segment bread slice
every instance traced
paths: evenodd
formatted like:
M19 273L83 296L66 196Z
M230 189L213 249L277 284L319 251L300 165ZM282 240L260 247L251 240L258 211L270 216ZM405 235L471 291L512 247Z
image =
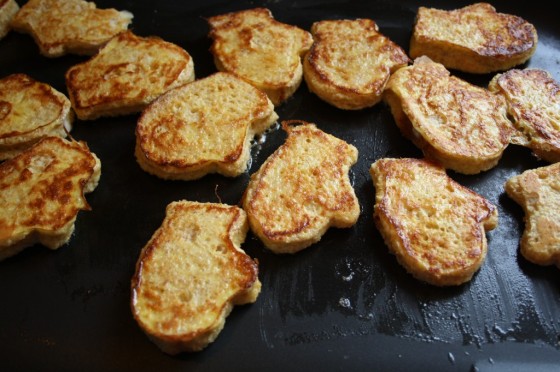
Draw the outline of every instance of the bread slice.
M524 209L525 228L520 243L520 253L529 261L542 266L555 265L560 269L560 162L550 165L528 170L519 175L512 177L505 182L505 193Z
M179 201L170 203L167 207L164 221L141 251L131 283L131 307L134 317L142 329L155 344L168 354L199 351L215 340L223 328L226 318L234 306L255 302L262 286L258 278L258 265L239 247L245 239L248 228L246 214L241 208L222 204Z
M272 125L278 118L273 105L265 94L243 80L229 73L218 72L208 77L193 82L167 92L145 109L137 123L136 132L136 159L143 170L164 179L189 180L200 178L209 173L217 173L230 177L237 176L246 171L250 155L250 143L255 135L262 133Z
M67 54L93 55L108 41L117 34L127 29L132 20L133 16L130 12L111 9L97 9L95 3L82 0L29 0L19 11L11 23L11 27L18 32L29 34L33 37L39 48L41 54L47 57L57 57Z
M436 63L424 56L415 60L412 66L399 69L391 76L384 93L384 99L390 107L397 125L403 134L422 150L426 158L437 161L447 168L466 174L473 174L490 169L497 164L510 140L513 129L507 117L505 100L500 96L494 95L487 90L450 75L443 65Z
M269 10L265 8L255 8L246 10L219 15L208 18L208 22L211 28L209 35L213 40L211 48L216 67L221 71L233 73L249 82L266 93L274 105L279 105L294 93L300 85L302 78L302 65L301 58L309 49L313 41L310 33L297 27L276 21Z
M396 70L407 65L410 61L408 57L402 48L380 33L378 26L372 19L357 19L355 20L327 20L314 23L311 30L314 42L310 50L305 56L303 66L304 78L309 89L323 100L336 107L349 110L356 110L373 106L381 100L382 93L391 74Z
M125 115L142 111L147 105L160 95L169 90L194 80L195 76L193 60L187 51L176 45L165 41L157 37L140 37L129 31L125 31L111 39L96 55L86 62L71 67L66 74L66 83L72 105L79 119L84 120L91 120L103 116Z
M483 263L487 252L487 243L485 232L496 227L498 220L497 208L481 196L454 181L447 176L444 169L429 161L409 158L397 159L386 158L378 160L371 165L370 172L375 188L374 221L390 251L404 268L416 278L436 286L446 286L459 285L470 280Z
M59 136L64 138L71 131L74 117L70 102L66 96L49 85L35 80L26 74L12 74L0 80L0 161L13 157L28 148L42 138L49 136Z
M356 224L360 211L360 207L348 175L349 169L357 161L358 153L356 148L342 140L320 130L313 124L300 121L285 121L281 124L288 135L285 143L276 150L251 177L242 199L242 207L247 213L252 231L259 237L266 247L275 253L295 253L319 241L329 227L347 228Z
M536 50L538 39L536 28L530 23L518 16L497 12L493 6L487 3L476 3L462 8L448 11L433 8L419 7L413 29L409 53L412 59L425 55L449 68L471 73L487 73L506 70L527 61L533 55Z
M15 0L0 0L0 40L7 35L11 28L10 24L12 20L20 9L19 6Z
M46 137L21 154L0 164L0 237L0 260L15 255L27 247L39 243L51 249L57 249L68 241L74 229L74 224L79 210L91 210L83 194L93 191L96 187L100 178L101 166L99 159L90 151L85 143L65 140L59 137Z
M550 162L560 162L560 83L556 81L548 71L532 68L523 70L513 69L502 74L498 74L489 82L489 90L495 93L503 95L507 103L507 111L511 120L516 128L519 135L513 137L512 142L529 148L539 157Z

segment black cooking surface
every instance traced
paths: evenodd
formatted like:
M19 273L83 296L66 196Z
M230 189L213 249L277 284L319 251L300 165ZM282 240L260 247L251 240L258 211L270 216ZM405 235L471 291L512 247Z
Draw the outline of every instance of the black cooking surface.
M552 267L538 267L519 255L519 240L524 227L522 209L504 194L503 185L508 178L527 169L545 165L524 148L509 145L497 167L482 174L467 176L449 172L450 176L489 199L499 207L499 226L488 234L488 254L485 262L470 283L455 288L437 288L412 279L389 252L372 220L375 191L368 171L372 162L383 157L421 157L421 152L401 136L386 105L381 104L369 109L351 112L336 109L309 93L304 82L294 96L276 110L281 120L298 119L316 123L321 129L355 145L359 151L359 162L351 169L351 178L363 211L356 225L349 229L329 229L320 242L294 255L275 255L266 249L250 232L242 248L259 262L262 291L255 304L234 308L217 340L202 352L171 357L161 352L141 331L133 319L129 308L130 282L139 252L162 222L167 203L180 199L238 204L250 176L286 138L281 128L268 134L264 143L253 146L251 170L235 179L212 174L196 181L164 181L142 171L134 159L134 131L138 115L76 122L71 136L86 142L102 161L102 174L98 188L86 197L93 210L80 212L70 243L53 252L38 244L0 263L0 370L204 370L341 370L345 369L418 370L556 370L560 362L560 307L559 270ZM418 5L450 9L470 4L464 1L252 1L102 1L97 6L129 10L135 15L130 29L140 36L157 35L186 49L194 59L197 79L216 72L209 49L211 42L205 17L258 6L269 7L277 20L309 30L313 22L326 19L371 18L379 24L380 31L407 50L413 22ZM41 56L31 36L12 32L0 42L0 77L21 71L66 93L64 74L69 67L88 58L79 55L50 59ZM524 67L544 67L560 81L560 31L556 14L537 2L494 1L493 5L501 12L519 15L535 25L540 36L536 53ZM493 75L472 75L452 72L469 81L485 87Z

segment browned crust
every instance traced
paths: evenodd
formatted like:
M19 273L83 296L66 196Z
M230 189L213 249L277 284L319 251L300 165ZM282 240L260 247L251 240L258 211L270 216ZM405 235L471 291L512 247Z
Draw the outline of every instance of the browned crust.
M472 73L486 73L504 70L523 63L535 53L538 40L537 32L534 26L522 18L514 15L498 13L494 7L487 3L477 3L462 8L449 11L423 7L419 7L410 44L410 57L414 58L425 55L449 68ZM454 25L458 25L457 34L453 36L446 36L436 35L432 28L445 28L449 25L453 30ZM474 46L467 46L465 39L480 41ZM442 32L452 33L450 28ZM440 22L445 18L449 24Z
M69 6L70 0L30 0L20 9L12 21L11 26L14 30L31 35L39 47L41 54L50 57L57 57L69 53L92 55L111 38L127 28L132 18L130 13L118 11L114 9L98 9L94 2L75 0Z
M252 175L249 185L242 198L242 205L248 215L251 228L263 241L266 247L277 253L295 253L318 241L330 226L341 227L351 227L356 221L359 214L359 204L349 180L348 171L350 167L357 159L357 150L352 146L318 129L312 124L302 121L282 121L282 127L289 134L286 142L270 156L256 173ZM268 183L276 176L277 166L282 163L293 165L281 174L282 186L285 190L275 190L275 195L271 195ZM319 165L308 167L297 162L302 162L305 157L322 159ZM329 143L328 157L318 153L327 150L313 147L321 143ZM298 143L298 137L304 138L309 147L302 150L304 143ZM280 221L288 227L280 227L276 224ZM322 186L327 183L332 183L330 187ZM278 210L284 211L279 217Z
M357 19L355 20L334 20L315 22L312 27L312 33L314 42L304 59L304 76L309 89L327 102L341 109L355 110L373 106L381 100L382 93L391 74L399 68L406 66L411 61L404 51L396 44L379 32L377 24L371 19ZM359 84L353 84L350 77L344 79L343 75L363 74L363 71L344 71L335 75L344 82L335 81L332 71L327 71L328 68L338 64L334 54L343 52L348 59L359 59L364 64L364 55L352 55L352 51L348 49L348 37L355 43L354 48L361 48L360 53L369 50L365 57L366 62L373 61L378 61L377 65L371 68L367 82ZM338 37L338 33L346 30L342 37ZM355 30L355 34L349 35L350 29ZM381 61L380 53L384 56Z
M560 162L560 85L547 70L529 68L521 70L513 69L501 74L496 75L489 84L489 89L493 92L503 95L507 103L508 113L515 127L524 139L515 138L512 142L528 147L539 157L550 162Z
M260 133L270 126L277 118L272 105L265 94L231 74L219 72L208 77L172 90L155 101L142 113L136 128L136 157L143 170L163 178L189 180L197 179L207 174L216 172L228 176L235 176L243 172L246 167L245 159L248 155L250 141L254 135ZM187 103L195 96L206 102L202 108L198 102L184 108L188 111L194 110L199 116L198 122L187 122L167 111L179 101ZM229 90L231 94L228 99L229 103L219 102L219 108L213 97L204 97L212 89ZM244 96L243 101L247 106L245 112L239 112L239 107L231 107L231 100L236 101L236 94ZM188 125L197 127L196 134L187 139L180 129ZM224 110L233 112L237 108L236 117L231 121L224 121ZM156 134L164 127L171 128L168 136ZM224 138L237 140L230 147L222 143ZM179 155L188 149L193 158L187 158ZM205 146L206 154L200 151L201 146ZM207 132L217 132L209 138ZM244 102L251 97L251 103Z
M529 261L535 264L543 266L555 265L560 269L560 220L558 212L560 205L560 162L550 165L528 170L507 180L504 186L507 195L523 208L525 227L520 243L520 253Z
M102 48L97 55L85 62L71 67L66 73L65 77L70 99L73 107L81 119L94 119L103 115L124 115L140 111L158 96L174 86L192 63L192 58L184 49L172 43L167 42L156 36L140 37L129 31L123 31L108 43L113 43L121 49L125 48L133 50L152 49L163 55L169 54L173 56L173 60L158 64L155 68L151 65L145 65L131 61L115 64L104 64L103 58L107 58L109 44ZM107 90L100 90L100 81L111 82ZM138 91L134 88L140 79L146 87ZM194 77L194 73L187 75L193 77L183 82L190 82ZM135 68L134 72L127 71L131 68ZM135 71L140 68L146 71ZM161 84L161 90L157 87Z
M300 85L302 78L302 65L301 58L309 49L313 41L310 33L296 26L285 24L274 19L270 10L266 8L259 7L250 9L222 14L207 18L211 29L208 35L213 41L210 51L214 57L215 64L219 71L232 73L254 85L266 93L274 105L279 105L293 94ZM252 40L255 35L269 35L268 43L273 43L276 47L276 52L255 53L256 49L252 44ZM237 39L241 46L238 50L227 50L223 46L229 42L224 36L230 32L236 33ZM279 56L283 57L285 53L294 54L289 66L281 66L277 64ZM246 53L251 52L256 60L249 62L254 65L249 66L247 61L240 59L238 54L242 51ZM267 74L259 74L263 70ZM246 72L250 69L253 73Z
M38 82L26 74L18 73L7 76L0 80L0 86L2 90L0 93L0 139L6 139L12 137L16 137L31 133L40 129L48 126L61 117L65 102L61 96L53 93L53 88L46 84ZM34 88L38 91L33 94L33 99L44 104L46 106L53 103L59 110L51 113L53 120L42 124L36 127L32 127L25 131L9 130L9 128L2 128L2 120L9 115L13 108L12 104L2 99L3 94L8 95L11 90L18 91L31 90L29 89Z
M79 211L91 209L83 194L92 191L97 185L100 174L100 163L96 156L90 152L85 143L67 141L59 137L46 137L24 152L0 164L0 209L4 212L0 216L0 260L9 257L38 242L52 249L56 249L68 241L74 228L74 222Z
M135 319L144 331L166 352L174 354L184 351L192 352L198 351L207 346L206 340L215 332L220 320L226 317L232 309L232 305L243 304L254 299L247 297L248 293L258 281L258 263L238 248L232 240L232 235L238 234L238 229L246 223L240 208L221 204L211 204L174 202L167 207L165 220L142 250L136 264L135 272L131 280L131 299L130 306ZM159 292L147 292L141 289L145 265L153 260L154 250L161 249L162 244L169 242L166 237L172 228L172 219L176 218L177 213L223 213L225 210L229 215L230 221L226 230L221 238L223 244L220 248L221 252L230 256L224 264L226 269L231 273L236 273L235 291L224 303L216 303L213 298L209 298L200 306L207 312L215 315L215 321L206 328L200 329L191 332L176 334L171 331L177 327L178 321L190 318L195 319L200 313L200 309L187 309L179 304L172 308L162 307L160 296L165 296L165 291ZM135 304L137 297L141 292L143 296L151 297L155 304L149 310L154 313L169 312L174 314L173 321L165 326L169 333L156 331L143 321L137 311ZM242 234L242 240L244 240L246 229ZM225 270L223 275L229 275ZM203 267L200 272L204 272Z
M68 181L79 175L78 186L82 191L92 175L96 162L85 143L69 142L58 137L47 137L36 144L27 151L14 158L0 164L0 181L0 191L18 186L12 182L4 183L9 174L25 167L19 178L18 182L25 182L31 175L26 169L31 167L31 160L38 155L51 157L53 160L43 172L47 174L59 164L57 152L68 150L74 152L73 161L68 166L51 178L50 183L40 183L33 190L26 201L27 206L37 211L27 219L19 222L21 226L31 228L42 225L54 230L64 226L70 219L74 218L77 212L82 209L89 210L91 209L82 192L79 200L76 205L71 204L71 192L75 186ZM51 203L59 203L66 208L60 209L48 210L44 208Z
M425 56L415 60L415 65L400 69L391 76L384 94L384 100L390 107L396 123L404 136L409 139L422 150L425 156L440 163L445 167L466 174L474 174L490 169L496 165L510 142L512 131L511 124L506 116L506 104L503 98L451 75L441 64L432 61Z
M381 159L372 164L370 171L376 190L376 202L374 208L374 221L386 244L402 266L411 274L418 279L437 286L459 285L470 280L475 272L479 269L486 255L487 245L484 231L495 228L497 221L497 208L485 199L447 177L443 168L426 160L410 159ZM426 201L422 190L410 189L413 185L418 187L419 181L415 178L421 178L427 189L438 188L439 198L451 198L447 205L437 199ZM417 224L421 220L425 225L410 225L413 218ZM451 231L444 225L449 225L457 231ZM433 229L443 229L437 233L433 233Z

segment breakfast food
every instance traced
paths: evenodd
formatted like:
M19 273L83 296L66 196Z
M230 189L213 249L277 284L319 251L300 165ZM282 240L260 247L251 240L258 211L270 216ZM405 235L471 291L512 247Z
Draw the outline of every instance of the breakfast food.
M141 251L131 283L131 307L134 317L142 329L155 344L168 354L199 351L215 340L223 328L227 317L234 306L255 302L261 288L259 279L257 262L251 259L240 247L245 239L248 228L246 214L241 208L223 204L180 201L169 203L164 221Z
M550 165L528 170L507 180L505 184L505 193L524 209L525 215L525 228L520 244L520 253L529 261L542 266L553 265L560 267L560 162Z
M136 159L143 170L161 178L168 179L191 180L200 178L209 173L217 173L230 177L238 176L246 170L250 155L250 143L255 135L262 133L272 125L278 118L273 105L265 94L243 80L229 73L218 72L203 79L198 80L167 92L145 109L137 123L136 132Z
M0 0L0 39L7 35L10 30L11 26L10 25L11 21L15 16L19 10L19 6L15 0Z
M288 136L284 144L275 151L251 177L242 199L242 207L247 213L252 231L259 237L266 247L275 253L295 253L319 241L329 227L347 228L353 226L359 217L360 207L348 175L351 166L356 163L358 155L357 149L344 141L320 130L313 124L300 121L284 121L282 125Z
M111 9L97 9L95 3L82 0L30 0L20 9L12 21L11 26L14 30L22 33L31 34L39 48L41 54L47 57L58 57L68 53L87 55L93 55L108 41L117 34L127 29L132 20L133 16L130 12Z
M66 83L72 105L79 119L84 120L91 120L103 116L125 115L142 111L148 104L166 91L192 81L195 77L193 60L185 50L174 44L165 41L157 37L140 37L126 30L110 40L96 55L86 62L71 67L66 74Z
M270 99L275 105L279 105L294 93L300 85L302 78L302 67L301 58L309 49L313 41L310 33L295 26L289 25L276 21L269 10L264 8L256 8L209 17L208 22L211 28L209 36L213 39L211 49L216 66L219 70L233 73L249 82L267 94Z
M357 19L355 20L327 20L314 23L311 30L314 42L310 50L304 58L303 71L305 80L309 89L323 100L341 109L355 110L373 106L381 100L382 93L391 74L397 69L406 66L410 60L402 48L380 33L378 26L372 19Z
M100 177L101 167L99 159L90 151L85 143L65 140L59 137L46 137L21 154L0 164L0 237L0 260L15 255L27 247L39 243L51 249L57 249L68 241L74 229L74 224L79 210L91 209L83 195L96 189Z
M495 93L503 95L507 103L507 111L511 120L518 131L518 135L512 138L512 143L520 144L529 148L539 157L550 162L560 162L560 85L547 70L532 69L512 69L502 74L498 74L489 82L489 90Z
M45 83L38 82L26 74L12 74L0 80L0 160L4 160L14 156L28 148L42 138L49 136L59 136L64 138L71 131L74 118L74 114L71 108L70 102L66 96Z
M463 8L448 11L433 8L419 7L413 29L413 33L410 43L409 55L413 59L424 55L450 69L454 69L470 73L487 73L505 70L525 62L533 55L536 50L538 39L537 31L533 25L522 18L514 15L498 13L494 7L487 3L476 3Z
M402 266L416 278L436 286L445 286L458 285L469 281L482 264L487 252L487 242L485 232L496 227L498 218L497 208L481 196L452 180L441 167L426 160L407 158L397 159L385 158L376 161L371 165L370 172L375 188L374 221L386 244Z
M409 139L422 150L426 158L437 161L445 167L464 174L475 174L495 167L509 143L513 129L507 117L505 100L500 96L451 75L444 66L425 57L420 57L415 60L413 65L399 69L390 78L384 93L384 99L390 107L396 123L403 135Z

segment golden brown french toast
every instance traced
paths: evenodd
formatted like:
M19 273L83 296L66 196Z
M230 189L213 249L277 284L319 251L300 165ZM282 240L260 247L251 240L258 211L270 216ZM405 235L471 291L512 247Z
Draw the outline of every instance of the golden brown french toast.
M347 228L356 224L360 211L360 207L348 175L351 166L356 163L358 155L357 149L344 141L320 130L314 124L301 121L284 121L282 125L288 136L284 144L275 151L251 177L242 199L242 207L247 213L252 231L259 237L266 247L275 253L295 253L319 241L329 227Z
M414 24L409 53L412 59L425 55L449 68L471 73L487 73L505 70L525 62L533 55L536 50L538 39L536 28L530 23L518 16L497 12L493 6L487 3L477 3L454 10L442 10L433 8L419 7Z
M0 237L0 260L15 255L27 247L39 243L51 249L57 249L68 241L74 229L74 224L79 210L91 210L83 194L94 190L100 178L101 166L99 159L90 151L85 143L65 140L59 137L46 137L19 155L0 164Z
M255 135L262 133L272 125L278 118L272 103L263 92L241 79L229 73L219 72L167 92L146 108L138 121L136 129L136 159L143 170L161 178L168 179L191 180L200 178L209 173L217 173L230 177L238 176L246 170L250 155L250 143Z
M0 39L7 35L11 28L10 24L12 20L18 12L20 8L15 0L0 0Z
M74 116L69 99L63 94L46 83L39 82L25 74L13 74L0 79L0 160L4 160L14 156L28 148L42 138L49 136L59 136L65 138L72 128Z
M131 310L138 324L151 340L167 354L199 351L215 340L224 326L226 318L234 306L255 302L262 286L258 278L258 265L240 247L245 239L248 228L246 214L241 208L223 204L180 201L169 203L164 221L141 251L131 283Z
M267 94L274 105L279 105L294 93L300 85L302 78L302 65L301 58L309 49L313 41L310 33L295 26L282 23L275 20L269 10L265 8L256 8L219 15L207 19L211 29L209 35L213 40L211 48L215 64L218 70L232 73L246 80Z
M512 69L502 74L498 74L489 82L489 91L503 95L507 103L507 111L511 120L518 132L517 136L512 137L512 143L528 147L539 157L550 162L560 162L560 85L549 72L541 69Z
M66 83L72 105L79 119L84 120L91 120L103 116L125 115L142 111L147 105L160 95L169 90L194 80L195 76L193 60L187 51L176 45L165 41L157 37L140 37L129 31L124 31L112 39L94 56L90 60L72 67L66 72Z
M93 55L107 42L117 34L127 29L132 20L133 16L130 12L113 9L98 9L94 2L89 2L82 0L29 0L18 12L11 23L11 27L16 31L23 33L30 34L34 39L39 48L41 54L47 57L57 57L67 54Z
M411 61L402 48L380 33L378 26L372 19L357 19L355 20L326 20L313 23L311 30L314 41L313 45L304 58L303 68L304 78L309 89L323 100L338 108L350 110L356 110L373 106L381 100L383 90L391 74L396 70L407 65Z
M505 100L483 88L473 85L450 74L444 66L425 57L420 57L415 60L413 65L399 69L390 78L384 93L384 99L390 107L396 123L403 135L409 139L422 150L426 158L439 162L446 168L465 174L474 174L490 169L497 164L509 142L513 131L512 125L507 118Z
M375 188L374 221L385 242L400 264L411 274L418 279L437 286L459 285L469 281L482 264L487 252L487 242L485 232L496 227L498 219L497 208L484 198L448 177L443 168L426 160L407 158L397 159L385 158L376 161L371 165L370 172Z
M505 184L505 193L524 209L525 228L520 243L520 253L531 262L542 266L553 265L560 267L560 162L550 165L528 170L507 180Z

